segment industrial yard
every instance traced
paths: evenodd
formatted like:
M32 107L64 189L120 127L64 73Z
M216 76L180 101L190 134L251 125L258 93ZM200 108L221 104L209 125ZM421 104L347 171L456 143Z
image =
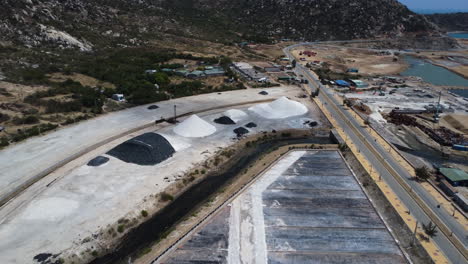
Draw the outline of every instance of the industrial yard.
M0 185L0 199L5 202L0 211L0 236L12 238L0 243L0 262L11 263L17 261L42 263L86 263L95 259L99 263L149 254L139 262L154 260L170 242L184 236L158 263L214 262L219 263L408 263L401 240L390 228L403 216L393 212L389 223L367 192L368 180L358 180L336 148L347 150L347 144L334 145L332 150L320 150L312 144L328 141L331 125L314 98L305 72L297 72L295 64L304 65L326 87L321 91L336 99L338 107L363 120L363 128L370 126L400 151L415 168L424 166L435 170L429 181L457 203L457 210L465 210L468 197L466 171L467 152L462 151L467 141L467 99L452 93L449 87L430 84L418 77L398 75L411 66L406 59L393 51L378 51L326 45L309 46L292 50L297 60L285 56L269 57L268 61L256 58L234 62L221 75L232 70L234 78L207 74L221 69L196 64L185 66L190 72L172 70L175 83L183 82L183 78L210 80L218 85L234 83L245 84L244 90L220 92L165 101L107 114L24 142L4 150L0 156L6 176ZM262 140L291 140L296 137L316 150L290 152L262 173L246 177L247 163L228 164L243 152L250 158L261 160ZM241 189L241 193L185 237L186 219L196 225L211 208L213 199L227 199ZM221 196L226 183L239 175L245 175L236 188ZM405 245L410 243L412 232L404 226ZM428 256L416 250L423 263ZM93 136L83 133L93 126ZM258 172L263 165L256 164L252 170ZM201 183L211 187L209 192L202 188ZM252 145L260 147L252 156ZM171 239L157 243L169 234ZM229 171L231 165L239 171ZM188 62L174 60L170 63ZM265 160L264 169L270 165Z
M340 46L324 45L305 46L292 51L292 53L297 59L299 63L312 65L314 67L321 67L325 66L331 70L338 73L343 73L350 72L357 73L368 76L373 75L389 75L399 73L408 67L407 63L399 58L400 53L396 51L383 51L362 49ZM350 71L357 68L358 72Z
M197 262L236 263L389 263L407 263L402 252L338 151L291 151L259 177L257 181L226 206L221 209L217 214L183 242L160 263L193 263Z
M328 124L310 101L301 97L301 89L292 87L267 89L269 95L258 95L259 90L251 90L249 97L245 92L228 92L224 97L218 95L218 101L238 96L238 102L248 102L254 99L267 101L260 103L252 103L234 108L224 107L181 118L178 124L163 123L145 128L137 133L132 133L95 149L53 172L3 207L1 211L3 221L0 230L1 236L11 238L0 243L0 261L8 263L18 260L26 263L34 259L64 259L77 262L85 262L103 253L115 244L126 231L145 220L141 213L144 209L149 215L160 209L169 201L169 197L175 197L187 187L201 179L225 160L220 151L236 143L239 139L249 136L273 131L296 130L308 131L312 128L326 128ZM161 115L170 116L173 105L159 104L159 108L155 110L144 108L134 110L147 112L148 117ZM18 186L17 175L12 174L11 181L2 185ZM71 131L61 130L49 136L55 137ZM226 124L219 122L221 117L234 123ZM126 118L117 113L112 118ZM161 199L163 192L170 196ZM41 144L32 140L28 144ZM60 257L53 255L61 251ZM69 129L79 129L80 125ZM109 116L108 121L113 119Z

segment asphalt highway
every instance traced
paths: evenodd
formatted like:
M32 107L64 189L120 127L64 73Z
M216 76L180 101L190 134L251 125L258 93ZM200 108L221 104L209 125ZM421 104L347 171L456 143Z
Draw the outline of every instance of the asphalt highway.
M438 204L427 191L422 188L419 183L413 181L411 175L403 168L399 164L391 155L387 150L373 140L371 135L365 130L349 112L344 110L342 105L331 95L331 91L321 85L320 83L310 71L298 63L295 70L297 74L306 76L310 80L309 87L314 91L320 87L319 99L349 137L381 176L384 181L389 185L398 197L409 210L419 223L427 224L432 221L436 224L439 223L446 226L438 226L438 233L433 239L438 246L452 263L467 263L466 257L467 253L468 235L467 230L454 219L451 214L441 208L437 208ZM283 50L287 56L292 59L291 49L302 44L287 47ZM402 181L407 184L406 188L402 185ZM454 234L449 238L451 231ZM409 185L410 191L407 190Z

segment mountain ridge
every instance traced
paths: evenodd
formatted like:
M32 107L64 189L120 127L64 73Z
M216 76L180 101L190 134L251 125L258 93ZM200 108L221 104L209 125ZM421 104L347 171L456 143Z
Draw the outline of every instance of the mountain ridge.
M71 0L5 0L0 3L0 40L9 43L21 44L30 47L50 46L64 48L73 47L87 52L95 48L119 45L139 45L150 39L162 38L166 34L171 34L205 39L217 42L230 43L246 40L262 42L288 38L296 40L340 40L383 37L394 38L405 36L439 36L439 29L423 16L414 13L396 0L383 0L367 1L363 0L341 1L317 0L263 0L259 1L247 0L219 0L213 1L201 0Z

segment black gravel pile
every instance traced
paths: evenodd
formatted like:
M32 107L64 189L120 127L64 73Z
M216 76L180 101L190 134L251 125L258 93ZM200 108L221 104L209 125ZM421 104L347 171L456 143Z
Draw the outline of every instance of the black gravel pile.
M96 167L104 164L108 162L109 160L109 158L101 156L98 156L91 160L87 163L88 166L92 166Z
M257 126L257 124L252 122L251 122L247 124L246 123L245 127L250 128L258 127Z
M226 116L222 116L222 117L215 119L214 122L219 124L228 125L236 124L232 119Z
M150 106L146 109L153 110L157 109L160 107L156 105L152 105Z
M319 124L315 121L307 121L303 123L305 124L303 125L308 125L310 127L314 127L318 125Z
M234 132L235 134L236 132L237 137L241 137L241 136L246 134L249 133L249 129L248 131L247 129L243 127L238 127L240 128L237 128L233 130Z
M264 91L259 92L260 95L268 95L268 92Z
M154 133L146 133L141 135L127 141L117 146L108 152L107 154L117 158L125 162L132 163L140 165L154 165L159 163L163 161L172 156L175 151L171 144L163 137L161 135Z

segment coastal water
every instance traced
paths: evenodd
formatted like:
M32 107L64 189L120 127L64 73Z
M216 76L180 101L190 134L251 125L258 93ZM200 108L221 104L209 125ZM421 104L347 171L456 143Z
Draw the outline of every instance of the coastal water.
M453 89L449 91L453 92L452 93L462 96L466 98L468 98L468 89Z
M468 79L464 78L463 77L448 70L442 67L436 66L427 61L410 56L405 56L406 62L411 65L407 70L400 74L403 76L414 76L421 77L425 82L430 83L434 85L447 86L455 86L468 87Z
M448 33L448 37L449 36L453 38L466 39L468 39L468 32L463 32L465 33Z

